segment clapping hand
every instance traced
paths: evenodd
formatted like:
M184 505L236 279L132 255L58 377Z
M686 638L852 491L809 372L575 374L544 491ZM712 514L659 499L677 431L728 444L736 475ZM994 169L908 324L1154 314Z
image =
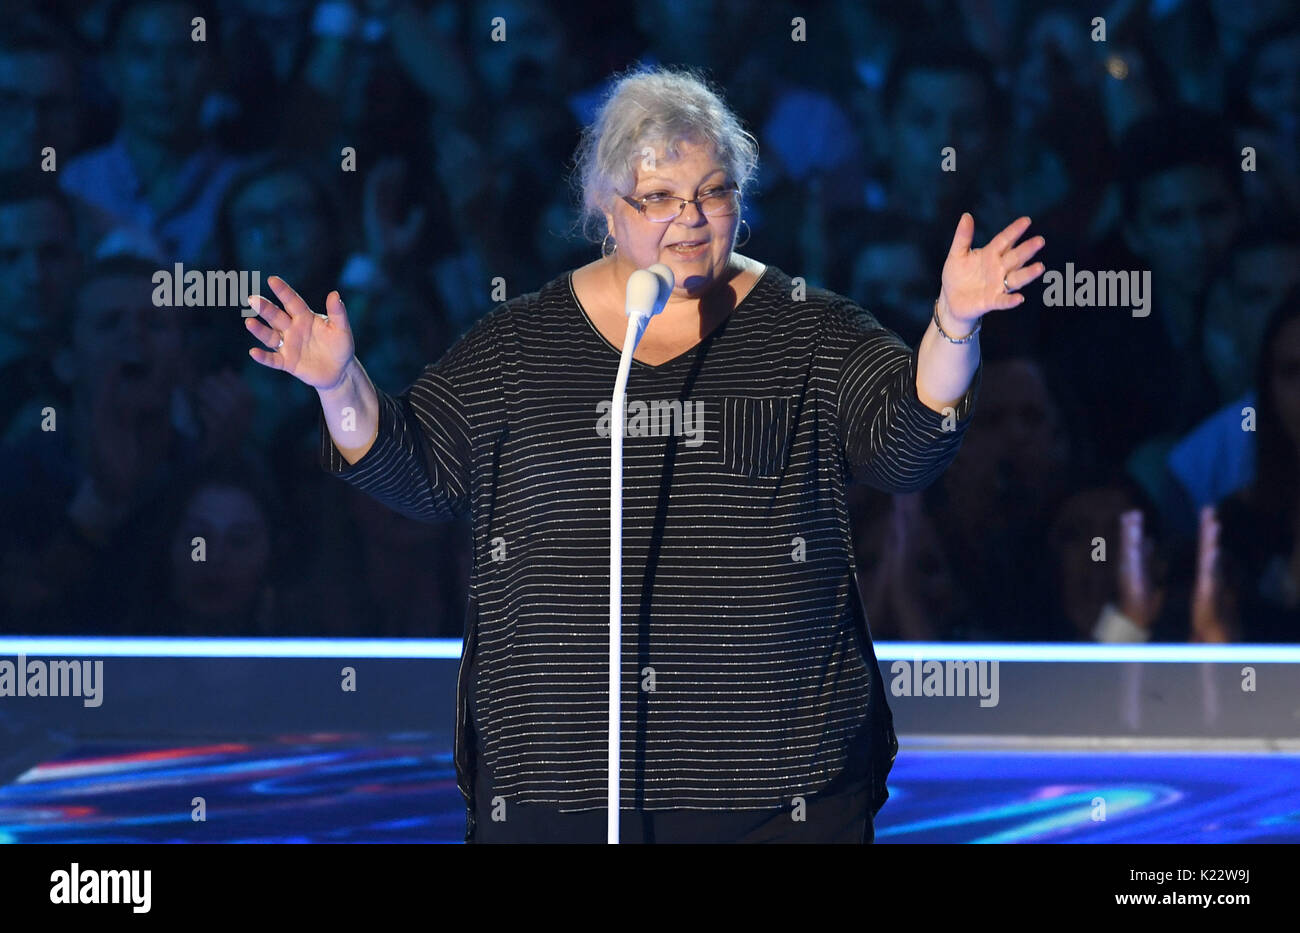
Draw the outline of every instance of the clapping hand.
M1231 629L1222 611L1222 591L1219 555L1219 540L1220 524L1213 506L1208 505L1201 508L1199 519L1197 564L1191 611L1191 641L1202 643L1225 643L1233 640Z
M1153 550L1151 539L1144 536L1142 511L1135 509L1120 513L1120 559L1117 565L1119 604L1120 611L1142 629L1149 632L1163 605L1164 591L1153 583L1150 562Z

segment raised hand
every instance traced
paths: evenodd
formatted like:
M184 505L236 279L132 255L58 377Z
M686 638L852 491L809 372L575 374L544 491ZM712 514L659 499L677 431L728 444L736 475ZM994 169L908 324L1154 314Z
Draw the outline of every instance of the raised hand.
M1213 505L1202 506L1199 517L1197 564L1191 611L1191 641L1196 642L1225 643L1233 640L1230 627L1221 609L1222 601L1221 573L1219 563L1219 541L1220 525Z
M1151 541L1144 536L1142 511L1135 509L1120 513L1120 559L1117 563L1119 606L1121 612L1144 630L1149 630L1163 603L1163 591L1153 586L1150 567Z
M927 640L936 636L935 621L926 610L921 594L923 589L918 570L921 562L926 556L922 535L922 524L925 520L921 493L892 494L889 552L897 555L897 565L890 570L894 614L898 621L899 637L906 640Z
M326 301L327 314L314 313L295 291L279 277L271 276L266 280L284 308L261 296L251 296L248 303L260 318L245 318L246 326L268 349L249 348L250 356L257 362L270 368L284 371L320 392L340 385L355 352L353 336L344 305L337 291L331 292Z
M965 212L959 221L942 273L941 308L946 308L946 318L964 327L962 334L973 328L980 317L989 311L1016 307L1024 302L1024 296L1015 292L1043 274L1045 267L1041 262L1025 265L1045 244L1045 239L1039 236L1015 245L1031 224L1030 218L1022 217L1007 226L983 248L971 248L974 231L974 218Z
M199 381L196 394L198 413L203 429L205 454L210 456L229 449L238 447L244 438L253 419L255 405L253 393L247 382L232 369L226 369L221 372L207 375Z
M146 487L150 473L157 468L171 432L168 407L160 400L146 400L125 384L120 367L105 367L98 380L91 407L92 417L90 453L87 475L99 499L113 507L127 508Z
M364 190L364 223L368 247L373 257L382 261L400 260L410 251L418 238L425 219L424 207L411 205L402 198L402 182L407 168L400 159L389 157L379 162L367 177Z

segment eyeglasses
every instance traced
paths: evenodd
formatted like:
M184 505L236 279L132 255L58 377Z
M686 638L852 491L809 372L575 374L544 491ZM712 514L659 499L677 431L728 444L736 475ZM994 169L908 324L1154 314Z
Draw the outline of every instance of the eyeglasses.
M636 199L622 195L624 200L651 222L664 223L673 221L683 213L687 204L695 204L704 216L722 216L737 213L740 197L736 184L732 184L713 188L695 199L686 199L659 193L655 193Z

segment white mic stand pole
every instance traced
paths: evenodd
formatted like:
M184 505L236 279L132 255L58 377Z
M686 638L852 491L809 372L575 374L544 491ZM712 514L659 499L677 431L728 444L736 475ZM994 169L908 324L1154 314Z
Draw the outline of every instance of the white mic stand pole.
M645 270L637 270L630 277L627 286L626 310L629 320L612 399L610 429L611 447L610 500L610 592L609 615L607 844L617 844L620 840L621 668L621 622L622 600L621 573L622 523L622 463L623 439L626 426L626 389L634 352L651 317L662 310L674 285L674 275L666 265L656 264Z

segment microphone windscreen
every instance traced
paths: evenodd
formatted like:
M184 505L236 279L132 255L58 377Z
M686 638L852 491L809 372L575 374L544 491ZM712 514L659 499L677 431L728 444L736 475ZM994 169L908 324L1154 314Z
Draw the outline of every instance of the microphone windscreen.
M664 263L657 263L648 267L648 271L656 275L661 283L658 299L658 307L660 311L675 287L675 277L671 268Z
M661 279L649 270L639 269L631 274L627 283L626 300L626 312L629 317L649 316L655 313L661 288Z

